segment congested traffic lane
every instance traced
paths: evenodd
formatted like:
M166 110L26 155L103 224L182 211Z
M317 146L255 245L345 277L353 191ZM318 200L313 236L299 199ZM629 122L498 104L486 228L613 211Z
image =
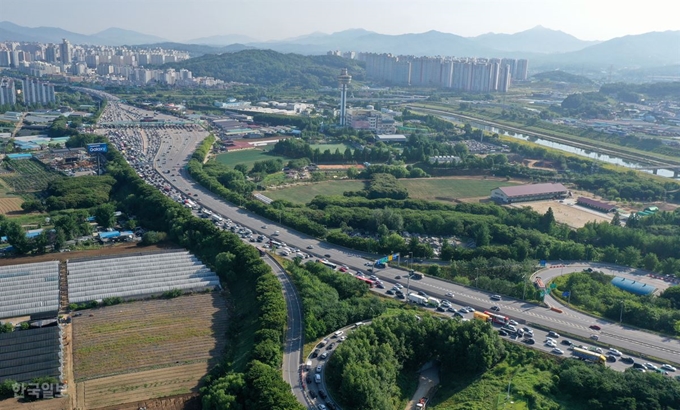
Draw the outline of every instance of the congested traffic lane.
M329 260L361 270L367 258L375 259L375 255L344 249L290 229L240 208L227 204L192 180L184 171L180 171L175 178L170 178L167 174L161 173L177 190L184 193L189 192L204 206L220 214L254 230L263 231L269 236L278 231L278 239L290 245L303 249L313 246L308 252L318 256L330 254ZM652 355L674 363L680 363L680 341L675 338L668 338L613 324L606 323L602 332L603 336L602 342L643 354ZM505 312L528 323L534 323L557 330L563 330L587 339L592 333L588 326L597 320L589 316L567 309L560 313L532 304L516 300L503 301ZM485 309L489 308L488 293L454 284L438 279L426 277L412 284L414 290L421 290L436 297L443 297L448 290L458 296L464 304ZM198 142L194 140L186 142L176 155L166 156L167 163L160 167L154 162L154 166L161 170L181 170L189 159ZM375 273L383 280L395 281L395 276L403 274L400 270L388 268ZM267 225L266 229L261 227Z

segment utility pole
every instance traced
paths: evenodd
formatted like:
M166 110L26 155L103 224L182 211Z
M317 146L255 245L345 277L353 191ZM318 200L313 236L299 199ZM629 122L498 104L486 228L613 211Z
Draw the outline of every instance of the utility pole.
M620 323L622 323L622 319L624 307L624 302L626 301L622 300L621 299L621 304L620 319Z

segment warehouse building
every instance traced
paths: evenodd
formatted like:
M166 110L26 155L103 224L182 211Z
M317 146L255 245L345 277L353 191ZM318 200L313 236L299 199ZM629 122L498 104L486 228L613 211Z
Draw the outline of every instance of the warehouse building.
M539 184L533 184L517 186L501 187L491 190L491 199L497 202L509 204L509 203L564 198L569 195L568 189L559 183L543 183Z
M607 213L612 212L616 210L615 206L607 203L590 198L584 197L579 197L577 200L577 204L588 208Z

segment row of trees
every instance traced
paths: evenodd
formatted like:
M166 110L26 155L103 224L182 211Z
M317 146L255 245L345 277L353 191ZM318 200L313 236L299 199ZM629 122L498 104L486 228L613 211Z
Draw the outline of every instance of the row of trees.
M412 313L404 312L395 316L377 318L371 325L358 328L337 348L326 366L326 381L338 394L336 398L344 408L367 409L395 409L410 392L402 391L397 384L398 376L413 373L428 361L439 361L442 374L452 374L481 373L489 369L504 357L505 349L497 334L490 325L479 321L460 322L455 320L442 320L429 316L417 317Z
M623 290L611 284L611 276L596 272L590 273L580 272L560 277L555 280L558 296L564 291L571 291L570 302L587 310L616 321L622 318L624 322L640 327L670 334L680 334L680 290L680 286L674 286L667 289L658 297L653 295L639 296Z
M140 224L152 231L167 232L168 239L189 250L215 271L228 289L239 289L239 294L233 296L248 300L257 300L256 309L243 308L246 304L234 303L232 312L234 320L228 335L231 347L223 364L212 371L203 390L204 409L276 408L287 409L301 409L281 375L280 367L286 317L286 309L280 284L254 248L244 243L235 234L217 229L211 222L194 217L189 210L165 196L153 187L145 183L127 163L119 152L111 149L107 154L107 173L116 181L110 193L110 200L125 213L135 215ZM233 365L237 349L240 354L238 367ZM254 325L240 327L245 322Z
M349 324L377 316L383 313L386 308L385 303L381 303L379 299L368 294L368 286L351 275L340 274L318 263L309 262L302 266L294 262L288 262L286 268L292 278L302 302L304 317L305 340L311 341L330 333Z

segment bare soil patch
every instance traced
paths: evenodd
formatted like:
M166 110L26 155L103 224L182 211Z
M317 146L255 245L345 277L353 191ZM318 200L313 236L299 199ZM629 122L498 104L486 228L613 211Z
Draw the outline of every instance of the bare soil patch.
M65 410L69 409L68 402L68 398L65 397L61 398L49 399L30 402L22 402L17 399L13 398L0 401L0 410Z
M516 203L510 206L521 208L527 206L539 213L544 214L547 212L548 208L552 208L554 216L556 221L567 225L574 228L584 227L586 223L594 221L599 222L610 222L614 214L605 214L594 211L587 210L576 206L549 200L550 201L544 201L524 202Z
M5 198L0 198L0 214L6 215L18 211L22 211L21 204L24 202L22 198L16 197L9 197Z
M224 298L216 292L183 296L172 299L159 299L135 302L82 311L82 316L73 318L73 371L77 382L85 380L122 374L191 364L204 366L215 364L224 349L227 324L227 312ZM169 392L163 390L163 394L145 397L160 397ZM150 379L146 381L150 384L155 381ZM184 391L172 394L188 393Z
M126 408L137 409L141 407L154 408L139 403L156 403L156 408L164 409L173 408L183 409L186 403L191 396L198 393L199 381L209 370L207 362L140 372L91 380L84 382L85 409L110 408ZM179 398L168 397L164 399L157 399L166 396L179 396ZM130 406L115 406L126 403Z

